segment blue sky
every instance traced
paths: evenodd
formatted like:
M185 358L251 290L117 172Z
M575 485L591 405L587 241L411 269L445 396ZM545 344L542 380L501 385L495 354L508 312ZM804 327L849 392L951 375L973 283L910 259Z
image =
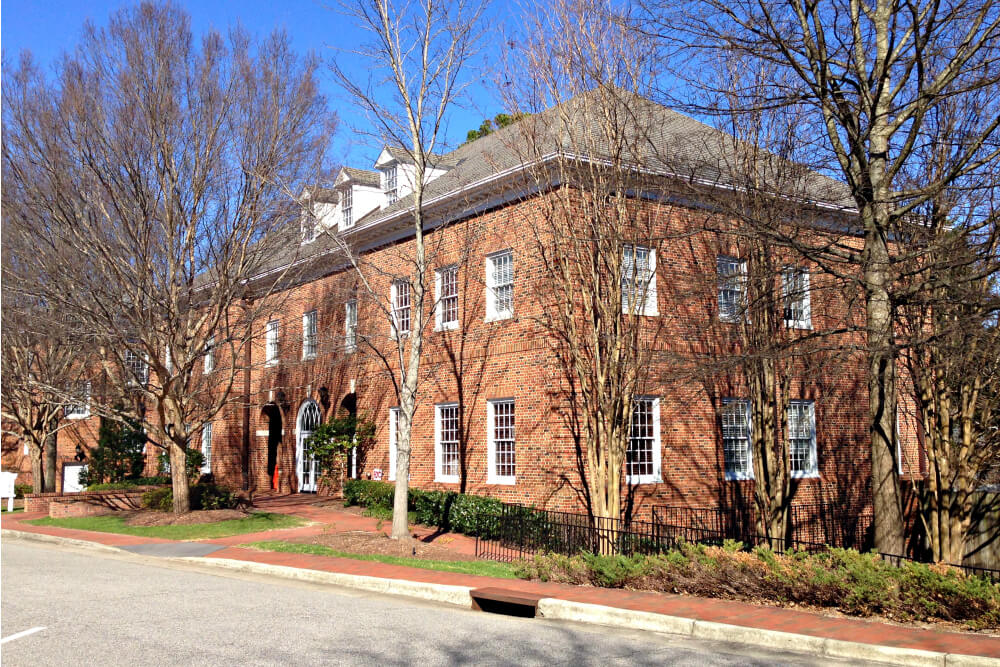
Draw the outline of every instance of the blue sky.
M191 16L195 35L213 27L222 31L239 21L254 33L265 34L277 28L284 28L291 37L295 48L302 53L312 49L328 60L360 44L365 36L334 8L337 3L312 0L209 0L185 2L178 2ZM0 39L5 60L14 62L22 50L29 49L43 66L53 63L64 50L71 49L78 42L85 20L91 19L101 26L112 12L131 3L100 0L6 0L0 7ZM495 49L500 48L503 26L511 22L509 8L513 3L495 2L486 21L489 28L484 51L478 55L469 74L476 79L469 90L468 103L452 111L445 137L453 146L464 140L467 130L478 127L483 118L493 116L502 109L488 64L497 56ZM340 115L342 122L332 147L330 158L337 163L368 168L377 155L377 149L351 138L350 125L365 122L325 71L322 82L330 107ZM358 61L346 60L350 68L364 68Z

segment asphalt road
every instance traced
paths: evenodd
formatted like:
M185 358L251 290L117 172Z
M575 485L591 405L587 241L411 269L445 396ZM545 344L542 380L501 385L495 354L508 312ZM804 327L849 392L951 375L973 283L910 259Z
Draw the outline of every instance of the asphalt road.
M0 546L3 597L0 601L0 659L5 667L55 665L304 665L327 664L390 665L512 664L567 665L717 665L830 664L817 659L786 652L773 652L726 643L697 641L653 633L625 632L581 624L491 615L405 599L230 573L224 575L147 556L85 552L7 539ZM36 627L44 629L17 636Z

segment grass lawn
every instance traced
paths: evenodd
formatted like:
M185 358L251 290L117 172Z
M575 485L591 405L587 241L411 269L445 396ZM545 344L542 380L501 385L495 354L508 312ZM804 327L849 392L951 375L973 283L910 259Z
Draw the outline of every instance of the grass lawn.
M306 523L302 519L288 515L268 513L255 513L245 518L198 524L153 526L129 526L121 516L109 515L57 519L43 518L27 522L35 525L124 534L136 536L180 540L192 540L225 537L242 534L260 532L268 530L295 527Z
M261 541L242 545L242 546L259 550L327 556L377 562L395 565L400 565L423 569L513 579L518 578L515 566L511 564L489 561L448 561L430 560L378 554L361 554L339 551L323 545L296 543L281 541Z

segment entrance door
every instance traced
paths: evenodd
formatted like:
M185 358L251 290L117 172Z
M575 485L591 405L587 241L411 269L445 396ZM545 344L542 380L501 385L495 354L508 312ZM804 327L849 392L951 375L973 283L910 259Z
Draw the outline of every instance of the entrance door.
M304 443L321 422L321 414L318 404L311 399L304 402L299 411L297 423L296 470L299 482L299 492L317 492L317 465L314 457L306 457L304 451Z

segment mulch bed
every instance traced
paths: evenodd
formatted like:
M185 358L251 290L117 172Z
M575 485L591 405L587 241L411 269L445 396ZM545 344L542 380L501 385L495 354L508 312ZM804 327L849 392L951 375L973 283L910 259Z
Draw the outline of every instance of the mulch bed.
M124 522L130 526L151 526L184 525L211 523L235 519L247 518L250 514L241 510L227 509L221 510L206 510L192 511L185 514L177 515L168 512L150 511L140 511L132 513Z
M459 553L447 547L414 539L408 540L394 540L383 534L360 531L338 533L326 533L318 536L292 539L291 542L322 545L340 551L358 554L375 554L415 558L425 560L458 561L476 561L476 556Z

